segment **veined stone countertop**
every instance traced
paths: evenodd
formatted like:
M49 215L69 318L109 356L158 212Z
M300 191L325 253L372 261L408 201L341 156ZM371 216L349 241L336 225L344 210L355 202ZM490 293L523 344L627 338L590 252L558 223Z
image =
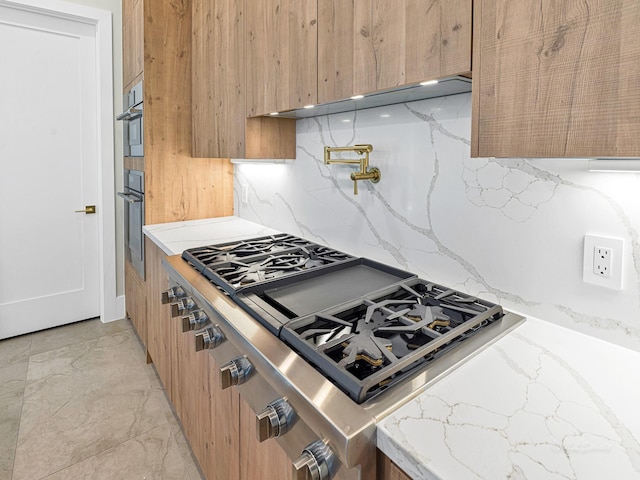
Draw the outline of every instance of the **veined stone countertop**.
M443 378L434 383L421 394L378 424L377 443L379 448L414 479L470 480L599 480L606 478L625 480L640 479L640 353L529 316L526 322ZM143 230L167 255L179 254L187 248L280 233L276 230L236 217L218 218L144 226Z
M219 243L224 243L256 237L276 234L282 232L234 216L224 217L149 225L143 227L143 232L168 255L181 254L185 249Z
M429 388L423 393L382 421L377 428L377 446L413 478L452 480L562 480L640 479L640 353L538 319L528 318L526 322Z

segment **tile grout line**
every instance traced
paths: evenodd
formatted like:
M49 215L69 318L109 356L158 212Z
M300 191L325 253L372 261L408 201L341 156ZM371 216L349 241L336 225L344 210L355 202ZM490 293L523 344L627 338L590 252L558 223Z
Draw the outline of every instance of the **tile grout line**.
M35 480L45 480L63 471L71 468L79 464L87 461L99 455L102 455L119 447L128 442L132 441L157 429L161 428L163 426L159 425L151 429L143 432L138 435L134 437L127 438L127 439L104 450L95 453L72 464L65 466L38 479L32 479ZM168 424L167 426L170 432L170 427Z
M85 338L68 344L55 347L46 350L34 352L33 345L33 341L30 341L27 357L27 368L25 372L24 383L20 408L18 427L14 449L10 480L14 480L15 474L15 463L19 440L22 427L23 412L25 401L28 377L32 357L34 356L77 345L91 341L96 341L102 338L127 331L128 330L124 329L119 331L101 334L90 338ZM73 464L64 467L43 477L32 480L43 480L65 469L82 462L97 455L108 451L123 443L137 437L130 437L122 442L109 448L93 454ZM28 334L31 335L50 330L54 330L59 327L54 328ZM139 434L138 436L147 433L158 427L154 427ZM81 323L76 321L74 324L63 325L62 328ZM95 319L89 319L84 321L90 321Z
M88 461L106 453L122 447L125 443L139 438L161 428L167 428L170 441L174 446L184 469L184 473L191 477L197 473L198 479L202 478L200 469L196 466L192 471L190 466L193 462L197 466L191 447L184 437L184 432L181 424L166 395L166 391L160 383L156 385L158 377L155 369L152 365L151 372L147 371L144 376L150 388L149 393L150 397L156 395L158 387L161 389L164 397L161 402L163 413L159 424L138 431L137 435L124 438L116 444L95 452L69 465L64 465L52 472L43 472L45 476L34 475L32 480L43 480L58 475L68 469ZM69 348L91 341L99 341L104 338L123 333L135 333L131 324L127 322L127 328L106 332L95 331L91 332L84 331L80 334L74 334L73 330L58 337L40 337L44 342L32 339L26 349L26 366L23 379L22 399L20 399L19 415L11 467L9 471L9 480L16 480L16 455L21 452L19 446L21 435L26 435L25 430L26 426L25 422L26 394L27 387L38 380L29 381L29 376L34 371L34 356L53 352L60 349ZM68 334L72 336L73 342L64 344L64 339L59 346L53 346ZM143 358L141 366L144 371L146 366ZM40 352L38 347L50 347ZM174 429L173 423L177 423L179 428ZM137 347L144 348L138 342ZM155 376L155 381L149 377ZM21 459L25 455L21 454ZM85 337L89 334L90 338ZM171 416L170 420L167 415Z
M18 448L18 442L20 438L20 431L22 427L22 422L25 399L29 369L29 367L31 360L31 356L32 340L29 343L29 352L26 359L27 367L24 374L24 383L22 391L22 397L20 405L18 428L16 433L16 437L13 451L11 471L11 480L13 480L14 476L15 468L15 461Z

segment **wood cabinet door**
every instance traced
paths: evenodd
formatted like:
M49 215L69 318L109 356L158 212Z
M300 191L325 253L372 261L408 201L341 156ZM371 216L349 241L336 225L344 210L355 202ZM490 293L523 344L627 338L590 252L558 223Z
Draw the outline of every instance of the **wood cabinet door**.
M377 480L411 480L411 477L409 476L401 469L388 457L381 451L377 449L377 469L376 476Z
M245 51L245 0L193 0L192 5L192 109L192 155L196 157L257 159L295 159L295 119L267 117L246 118L246 58Z
M472 0L399 0L392 2L376 0L318 0L318 102L323 103L348 98L357 94L363 94L471 71Z
M205 462L200 464L207 480L236 480L253 477L240 477L240 402L238 392L233 388L221 390L219 380L219 367L212 356L206 352L199 352L208 362L208 376L210 396L209 408L211 413L209 420L209 429L211 433L207 445L208 450Z
M192 0L192 95L193 157L218 157L245 158L245 57L244 53L245 37L244 0Z
M227 158L193 159L191 155L192 147L191 114L191 1L165 1L145 0L145 40L144 94L145 186L145 223L150 224L180 221L229 215L233 214L233 167Z
M123 31L122 29L123 65L123 85L127 92L130 85L143 71L144 58L143 23L143 0L123 0L122 5Z
M138 335L146 348L148 343L147 336L146 304L145 285L129 261L125 261L125 289L126 311L134 326Z
M258 2L251 2L246 12L247 64L247 116L258 116L298 108L317 103L317 0L262 0Z
M145 237L146 292L147 310L147 335L148 339L147 350L168 396L172 401L172 358L174 350L174 338L169 305L161 304L161 293L168 289L168 276L161 263L165 255L152 241Z
M292 462L276 441L272 439L259 443L256 438L256 414L244 400L240 399L240 479L269 480L275 479L284 480L293 479Z
M208 354L204 352L196 352L194 335L192 331L183 332L181 318L171 318L174 333L175 345L172 374L173 404L182 424L185 435L200 466L204 466L208 460L213 434L211 430L211 395L210 391Z
M637 68L640 55L640 3L636 0L595 0L556 2L545 0L475 0L474 5L474 40L472 156L517 157L567 157L640 156L640 85Z

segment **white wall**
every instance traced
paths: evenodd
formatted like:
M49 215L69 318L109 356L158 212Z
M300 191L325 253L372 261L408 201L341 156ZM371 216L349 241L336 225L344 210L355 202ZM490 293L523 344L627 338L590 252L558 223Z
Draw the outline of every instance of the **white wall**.
M123 88L122 79L122 0L66 0L66 1L90 7L106 10L112 13L113 45L113 97L114 112L118 113L122 111ZM118 296L124 294L124 206L122 200L116 197L115 203L116 225L116 292ZM115 187L117 191L122 191L123 187L122 127L121 122L114 122L115 128L114 150L115 154L114 163Z
M460 95L297 121L297 160L283 164L242 164L235 167L235 215L351 252L404 268L418 275L501 304L506 308L538 317L640 350L640 174L588 173L586 159L470 159L471 94ZM583 238L586 232L624 238L624 290L614 291L582 283ZM371 164L382 169L382 180L376 185L361 181L358 196L353 196L353 185L349 178L352 166L323 165L323 145L352 145L358 143L372 143ZM239 202L242 184L249 186L249 204Z

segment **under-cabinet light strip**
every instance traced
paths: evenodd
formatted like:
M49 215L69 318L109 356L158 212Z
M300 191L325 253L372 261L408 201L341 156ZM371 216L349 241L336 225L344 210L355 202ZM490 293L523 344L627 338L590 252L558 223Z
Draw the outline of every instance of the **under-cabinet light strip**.
M604 158L598 159L588 159L588 170L592 172L607 172L620 173L625 172L640 173L640 158L614 158L608 159Z

